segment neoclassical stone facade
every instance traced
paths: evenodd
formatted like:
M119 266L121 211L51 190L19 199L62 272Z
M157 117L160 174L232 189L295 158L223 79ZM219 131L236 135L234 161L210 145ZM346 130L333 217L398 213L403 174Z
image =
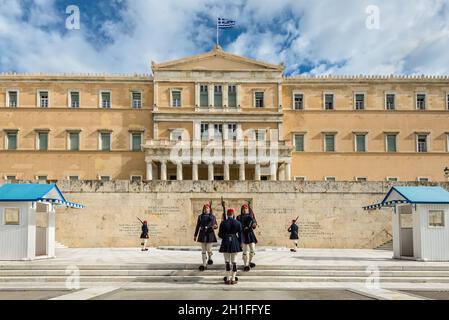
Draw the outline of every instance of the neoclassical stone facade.
M449 164L449 77L418 76L285 76L283 65L275 65L233 55L216 46L211 52L166 63L151 63L152 75L62 74L58 75L5 73L0 75L0 179L9 181L20 180L54 181L59 180L119 180L142 181L165 180L231 180L380 181L448 181L443 171Z

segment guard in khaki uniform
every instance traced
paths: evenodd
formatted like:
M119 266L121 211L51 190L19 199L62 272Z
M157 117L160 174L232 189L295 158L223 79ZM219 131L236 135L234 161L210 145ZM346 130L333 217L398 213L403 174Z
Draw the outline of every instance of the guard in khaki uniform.
M241 212L237 219L242 225L243 230L242 233L243 253L244 271L247 272L251 270L251 268L255 268L256 264L252 262L253 258L255 255L255 248L257 243L257 239L255 235L254 230L257 226L257 222L254 215L253 211L248 204L244 204L241 208Z
M227 219L222 221L220 225L219 232L219 236L222 240L221 246L219 251L224 254L225 263L226 267L226 271L224 279L225 284L232 285L237 284L238 280L236 276L237 272L237 268L236 259L237 253L242 251L242 226L240 222L235 219L235 209L231 208L226 211Z
M199 268L200 271L203 271L207 269L207 265L213 265L212 254L212 244L218 242L214 231L218 228L216 218L213 214L210 204L204 204L202 212L198 217L194 237L194 241L201 243L202 253L202 264Z

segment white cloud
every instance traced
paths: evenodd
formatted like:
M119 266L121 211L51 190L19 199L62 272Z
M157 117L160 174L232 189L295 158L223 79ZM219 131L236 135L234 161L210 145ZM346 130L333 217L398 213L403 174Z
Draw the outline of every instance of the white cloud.
M150 71L150 60L163 61L193 54L211 49L215 39L215 31L212 22L218 15L236 19L242 33L226 49L232 52L276 63L284 62L289 72L296 73L299 66L307 67L308 72L316 74L379 74L402 73L449 74L449 7L444 0L398 0L394 1L382 0L309 1L287 0L276 1L262 0L231 0L224 3L219 0L202 1L198 0L128 0L117 21L110 19L103 22L100 31L113 41L92 43L91 38L93 32L82 19L82 30L60 32L65 22L64 10L56 10L55 0L35 0L26 23L23 19L25 12L24 3L14 0L0 0L0 70L67 72L139 72L146 73ZM378 5L380 10L380 30L370 30L364 25L367 17L366 8L370 4Z

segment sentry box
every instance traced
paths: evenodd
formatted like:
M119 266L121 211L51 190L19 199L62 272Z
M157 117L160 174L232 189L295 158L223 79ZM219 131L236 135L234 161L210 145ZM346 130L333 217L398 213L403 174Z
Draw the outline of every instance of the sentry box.
M54 184L7 184L0 187L0 261L32 260L46 258L55 258L55 206L64 206L70 208L84 208L81 205L69 202L65 199L58 187Z
M380 203L364 207L365 210L373 210L388 207L393 208L393 219L392 223L393 231L393 244L394 258L399 259L408 259L422 261L449 261L449 192L440 187L393 187L387 194L383 201Z

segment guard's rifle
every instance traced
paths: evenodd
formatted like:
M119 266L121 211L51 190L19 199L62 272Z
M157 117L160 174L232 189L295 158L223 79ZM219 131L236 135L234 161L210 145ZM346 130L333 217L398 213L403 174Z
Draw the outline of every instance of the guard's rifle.
M296 224L299 219L299 215L294 221L294 224Z
M255 228L259 225L258 224L254 211L252 207L252 200L246 200L246 201L248 205L249 211L254 221L254 224L252 226L253 229L257 229Z
M137 219L141 222L142 226L144 223L138 216Z
M222 221L226 220L227 219L226 212L225 202L222 196L221 199L221 203L223 211L222 217Z

